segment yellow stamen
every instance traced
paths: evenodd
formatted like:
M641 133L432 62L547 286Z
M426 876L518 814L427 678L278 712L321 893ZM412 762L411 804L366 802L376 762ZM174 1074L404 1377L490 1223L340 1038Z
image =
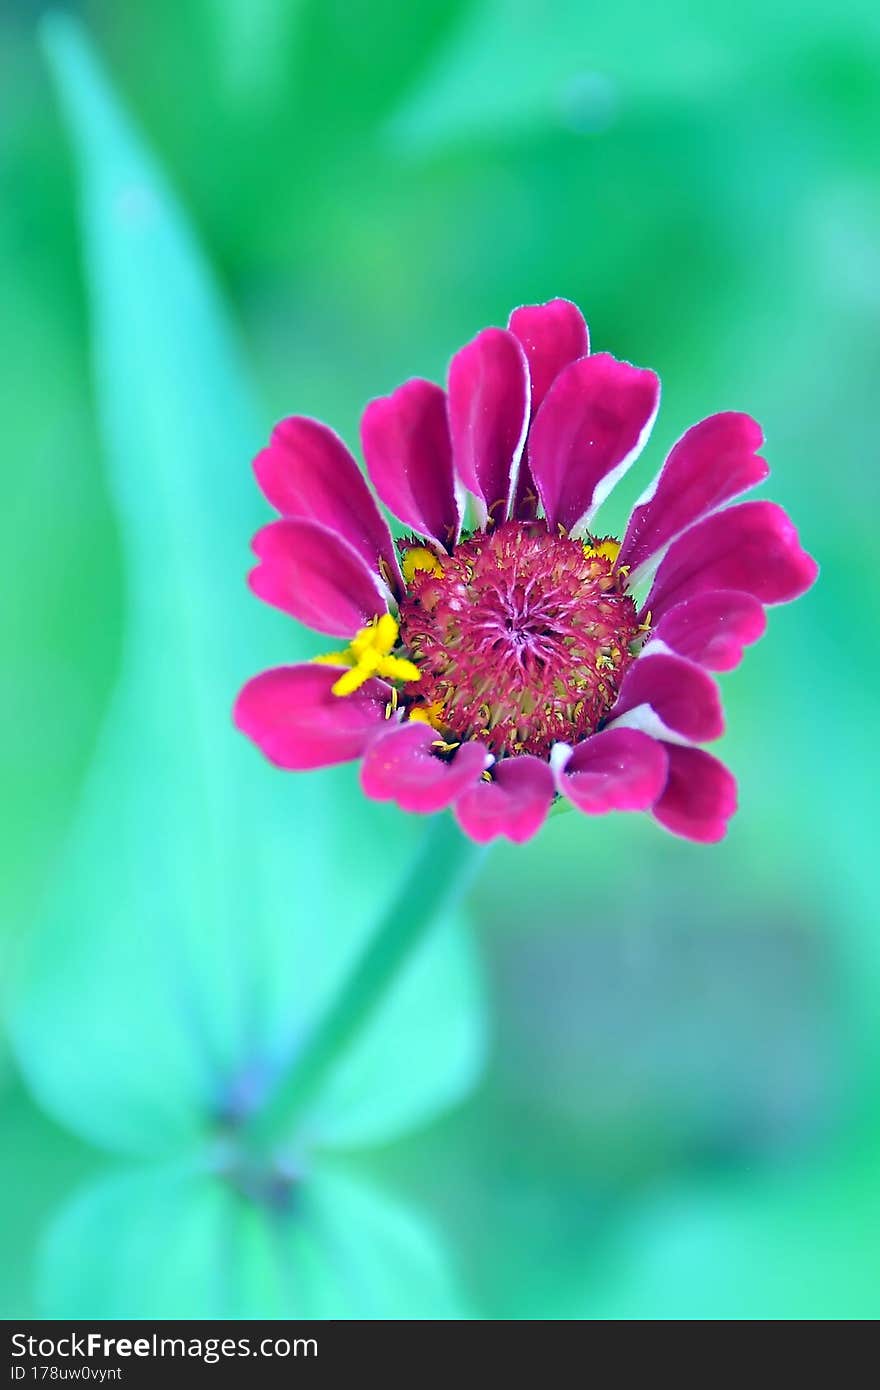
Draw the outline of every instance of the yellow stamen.
M414 546L405 552L403 556L401 566L404 579L407 584L411 583L418 571L423 571L437 575L442 575L442 565L437 556L427 548L422 546Z
M399 682L414 682L420 680L420 673L414 662L391 654L399 635L399 624L389 612L378 617L365 627L359 630L345 651L320 655L312 659L319 664L345 665L348 669L330 687L334 695L342 697L352 694L373 676Z

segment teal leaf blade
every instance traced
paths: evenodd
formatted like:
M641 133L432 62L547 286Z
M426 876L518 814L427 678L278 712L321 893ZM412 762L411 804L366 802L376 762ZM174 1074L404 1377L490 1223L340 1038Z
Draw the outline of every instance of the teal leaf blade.
M208 1175L186 1162L131 1170L99 1179L81 1189L62 1207L46 1229L37 1276L37 1294L42 1316L69 1318L152 1318L196 1316L219 1319L230 1307L229 1281L233 1226L232 1194Z
M120 108L79 27L57 16L45 29L46 46L77 156L98 400L125 560L127 613L122 667L45 916L24 949L12 1009L12 1033L25 1076L46 1109L95 1143L131 1154L168 1155L199 1141L211 1125L290 1062L355 959L421 826L362 799L353 767L307 776L284 775L269 767L231 727L230 705L242 681L263 667L313 655L316 639L257 604L244 587L248 539L259 519L260 505L248 464L262 433L222 303L193 235L154 161ZM386 1115L397 1130L447 1104L478 1066L481 1026L463 928L454 924L429 945L441 975L463 993L457 1010L421 979L421 1003L404 1011L409 1019L435 1019L417 1048L388 1027L369 1039L371 1084L394 1091L381 1059L408 1055L411 1067ZM451 1024L458 1040L447 1050L444 1033ZM441 1062L448 1050L453 1082Z
M633 1213L626 1256L617 1260L614 1275L584 1298L572 1315L602 1320L875 1320L880 1312L877 1272L880 1265L880 1200L877 1189L877 1143L826 1156L826 1164L753 1175L739 1173L725 1180L680 1187Z
M482 983L474 946L465 921L453 917L434 924L423 947L413 956L382 1004L381 1012L368 1022L356 1046L340 1058L304 1119L304 1131L318 1146L345 1149L382 1141L384 1137L427 1121L440 1110L454 1105L467 1095L479 1079L488 1049L482 1002Z
M747 90L764 71L771 72L809 35L814 44L833 42L852 20L814 0L807 4L784 0L770 12L752 0L733 11L716 10L711 17L684 0L653 8L635 0L601 8L582 4L582 0L551 0L539 7L526 0L484 0L470 7L421 85L401 105L387 127L391 141L414 154L433 153L451 143L517 138L537 128L586 134L603 131L623 114L671 101L703 104L720 94ZM869 6L858 0L863 17ZM762 42L753 42L759 29Z
M227 1183L190 1165L154 1165L99 1179L81 1190L59 1211L46 1234L40 1265L39 1290L42 1315L54 1318L209 1318L460 1318L466 1315L442 1249L429 1225L405 1206L343 1172L314 1173L294 1188L283 1211L244 1201Z
M5 1258L0 1263L0 1320L26 1320L39 1314L34 1302L34 1266L40 1235L52 1213L75 1186L89 1179L104 1164L103 1156L52 1123L34 1103L16 1077L4 1075L0 1067L0 1228Z

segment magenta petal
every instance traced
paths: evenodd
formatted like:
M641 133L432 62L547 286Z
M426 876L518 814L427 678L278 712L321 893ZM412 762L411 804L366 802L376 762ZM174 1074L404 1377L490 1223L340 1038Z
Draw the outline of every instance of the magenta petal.
M508 328L518 339L524 350L528 361L531 384L531 415L535 414L553 382L563 367L589 353L589 337L586 323L578 307L567 300L559 298L543 304L522 306L514 310L510 316Z
M308 627L339 637L350 638L377 615L387 611L387 600L384 589L375 573L352 547L333 532L311 521L287 519L268 524L253 538L252 547L261 562L247 577L253 592L264 601L290 614Z
M766 630L766 613L759 600L747 593L729 590L720 590L698 594L668 610L652 633L646 654L651 653L653 640L661 641L678 654L712 670L727 671L738 665L742 658L744 647L757 641Z
M556 299L544 304L523 306L514 310L509 319L508 328L519 340L527 357L531 386L530 414L533 418L551 385L563 368L589 352L589 338L587 326L579 309L571 301ZM520 462L514 515L522 519L533 519L537 513L538 498L527 459L524 455Z
M792 600L810 588L819 570L814 560L801 548L795 528L782 508L768 501L753 501L738 504L704 518L675 540L660 565L645 606L656 620L674 605L705 591L733 588L751 594L766 605Z
M331 686L345 668L306 664L270 669L250 680L238 695L233 714L235 725L253 741L270 761L285 769L304 770L355 759L363 753L371 741L387 727L385 715L390 688L379 680L370 680L352 695L340 698L331 693Z
M455 814L463 830L476 842L485 843L501 835L517 843L525 842L538 831L546 818L554 793L554 779L548 763L536 757L528 755L503 760L494 767L492 781L479 780L461 794L455 804Z
M665 791L652 810L658 822L675 834L697 842L712 843L724 838L728 821L737 809L737 791L735 778L722 763L702 749L669 746L669 776Z
M269 445L257 455L253 465L259 485L269 501L283 516L313 520L338 534L352 546L371 568L378 569L381 560L392 585L399 581L398 563L390 532L353 457L340 438L328 426L307 417L294 416L281 421L273 431Z
M372 744L366 755L361 772L361 784L366 795L379 801L392 800L407 812L433 813L451 804L479 777L492 760L483 745L473 742L463 743L449 760L437 754L437 732L423 723L410 723L391 730Z
M602 814L613 811L636 811L651 808L662 793L667 773L667 754L664 746L640 731L633 729L611 729L594 735L575 746L570 756L557 772L557 788L579 809L588 814Z
M451 445L444 390L433 383L418 378L403 384L389 396L374 400L366 407L361 424L362 443L369 475L380 498L399 519L421 536L433 539L446 548L455 542L459 531L459 516L454 487Z
M609 716L614 727L637 727L656 737L689 742L704 742L720 737L724 730L724 721L718 688L715 682L702 668L679 656L663 653L653 655L647 652L629 666L622 683L619 696Z
M602 353L574 361L559 374L536 415L529 434L528 461L551 531L561 525L568 533L591 516L638 455L647 438L658 408L660 385L656 375Z
M761 482L768 474L767 462L756 453L763 442L762 429L750 416L736 412L727 412L714 415L693 426L674 446L655 481L636 505L630 517L618 562L628 565L636 572L662 548L690 525L732 498Z
M529 419L529 379L527 359L515 335L505 330L490 328L482 331L451 360L448 381L448 410L455 468L462 483L484 503L485 511L497 521L503 519L509 510Z

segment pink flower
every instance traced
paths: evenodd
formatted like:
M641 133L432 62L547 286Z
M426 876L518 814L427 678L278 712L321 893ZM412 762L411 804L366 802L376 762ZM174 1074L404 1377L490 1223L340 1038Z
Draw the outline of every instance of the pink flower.
M730 671L765 630L765 606L793 599L810 587L818 572L783 510L766 500L726 504L767 477L760 427L744 413L718 413L687 430L631 513L622 541L602 534L595 513L642 449L658 411L659 378L605 353L590 355L586 323L573 303L557 300L515 310L506 330L487 328L452 358L446 389L416 378L367 406L361 428L367 470L378 497L412 533L396 545L353 457L330 428L302 416L283 420L254 464L259 485L282 517L257 533L251 587L259 597L343 645L314 663L279 667L251 679L236 700L235 722L280 768L305 769L363 757L361 780L366 795L424 814L452 806L461 825L475 840L526 840L538 830L557 796L590 815L616 810L647 810L670 831L699 842L720 840L737 802L732 773L701 747L724 730L719 690L709 671Z

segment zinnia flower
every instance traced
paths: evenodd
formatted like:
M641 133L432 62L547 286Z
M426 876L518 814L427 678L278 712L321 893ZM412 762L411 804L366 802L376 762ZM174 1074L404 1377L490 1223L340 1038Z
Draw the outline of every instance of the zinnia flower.
M631 513L622 541L604 533L596 513L643 448L658 409L658 376L601 352L590 356L586 323L574 304L558 300L514 310L507 329L487 328L453 357L446 389L418 378L368 405L360 426L367 471L379 498L409 531L396 545L351 453L329 427L301 416L283 420L254 464L258 483L281 517L258 532L250 584L257 596L339 642L337 651L259 674L244 687L235 706L236 723L279 767L301 770L362 758L361 784L367 796L427 814L452 805L463 830L480 842L501 835L520 842L535 834L558 796L587 814L646 809L668 830L699 842L721 839L737 801L732 773L700 746L721 736L724 726L719 690L709 671L729 671L765 629L765 606L794 599L813 584L817 571L784 511L766 499L723 505L766 478L761 429L750 416L730 411L709 417L685 432Z

